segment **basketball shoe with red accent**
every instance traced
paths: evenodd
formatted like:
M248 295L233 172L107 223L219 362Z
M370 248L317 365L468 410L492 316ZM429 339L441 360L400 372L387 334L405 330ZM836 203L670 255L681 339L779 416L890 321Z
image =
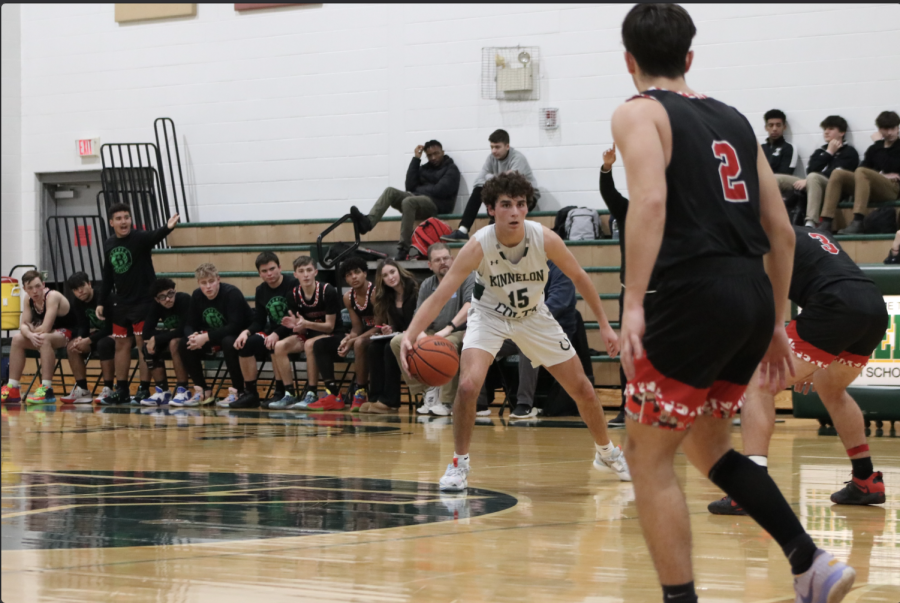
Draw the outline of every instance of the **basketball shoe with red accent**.
M20 387L9 387L4 384L0 390L0 402L5 403L20 403L21 401Z
M749 514L729 496L726 496L721 499L713 502L708 505L708 511L713 514L720 515L740 515L745 516Z
M350 410L350 412L359 412L362 405L368 402L367 397L367 391L363 388L358 388L354 394Z
M845 487L841 490L831 495L831 501L836 504L855 505L866 505L881 504L885 503L885 486L883 480L883 474L880 472L874 472L865 481L853 476L850 481L845 482Z
M343 410L345 406L342 396L331 393L326 387L326 395L315 402L307 406L307 410L323 410L327 411L338 410Z

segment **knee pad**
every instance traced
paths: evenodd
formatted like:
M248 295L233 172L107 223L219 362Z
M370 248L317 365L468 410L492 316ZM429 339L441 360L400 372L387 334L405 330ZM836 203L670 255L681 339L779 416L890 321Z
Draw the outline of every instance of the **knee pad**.
M102 361L114 360L115 356L115 351L116 347L115 342L111 337L104 337L97 342L96 346L99 359Z

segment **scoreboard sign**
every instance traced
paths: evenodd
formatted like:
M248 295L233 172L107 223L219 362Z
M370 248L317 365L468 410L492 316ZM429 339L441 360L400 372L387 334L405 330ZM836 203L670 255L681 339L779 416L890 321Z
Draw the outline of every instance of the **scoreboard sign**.
M852 385L857 386L900 386L900 296L887 294L884 298L889 314L889 324L883 340L872 354L862 372Z

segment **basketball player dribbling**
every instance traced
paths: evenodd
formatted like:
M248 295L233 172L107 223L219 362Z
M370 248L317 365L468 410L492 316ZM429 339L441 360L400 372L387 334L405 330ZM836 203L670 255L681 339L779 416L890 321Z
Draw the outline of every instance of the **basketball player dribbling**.
M401 342L401 362L408 373L407 357L413 345L470 273L477 272L460 364L460 379L453 410L455 454L440 482L440 490L447 492L463 492L467 487L470 442L475 421L476 402L487 372L504 341L510 338L536 367L542 364L576 402L596 445L594 467L610 467L623 482L631 479L623 454L609 439L602 408L569 340L544 303L543 293L548 275L547 259L551 260L571 279L598 319L607 351L612 357L618 353L617 336L608 322L593 284L559 236L536 222L526 220L527 205L533 196L533 188L526 178L517 172L506 172L490 180L483 189L482 200L496 223L478 231L462 249L438 288L417 311Z
M622 29L627 67L640 94L618 108L612 119L613 137L624 159L630 202L626 233L627 274L621 337L623 367L629 380L626 390L627 459L633 472L635 493L642 530L661 583L664 603L696 603L691 557L691 533L687 505L674 471L674 455L681 444L689 461L733 499L779 543L790 562L798 603L838 603L853 585L855 571L815 545L767 472L730 446L731 419L756 368L772 393L785 387L787 372L794 373L791 348L784 325L794 250L794 236L772 172L746 118L730 106L691 91L684 79L694 57L690 47L696 30L688 13L678 5L638 4L627 14ZM644 298L652 270L657 278L656 295Z

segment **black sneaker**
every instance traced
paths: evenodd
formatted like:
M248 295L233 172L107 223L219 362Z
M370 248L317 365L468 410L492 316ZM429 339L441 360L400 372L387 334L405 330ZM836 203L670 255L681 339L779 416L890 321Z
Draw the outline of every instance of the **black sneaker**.
M853 477L848 481L843 489L832 494L830 498L831 502L836 504L851 505L866 505L881 504L885 503L885 488L882 472L873 472L871 476L865 480Z
M839 235L861 234L864 232L863 221L854 219L848 226L838 232Z
M625 414L624 410L620 410L616 417L611 420L607 423L610 426L625 426Z
M276 390L273 393L273 397L260 401L260 407L263 408L268 409L270 404L283 398L284 396L284 392L280 392Z
M460 230L456 230L450 234L442 236L441 239L442 241L449 242L465 241L469 239L469 234L465 233Z
M97 402L102 405L117 405L130 404L132 398L128 390L116 389L113 394Z
M532 406L519 403L516 407L510 414L509 417L512 420L516 420L536 418L538 415L537 409Z
M410 250L410 246L398 245L398 251L394 258L396 262L397 261L404 261L408 259Z
M135 395L130 399L128 403L135 405L141 405L142 400L149 398L151 394L150 390L139 387Z
M373 226L368 216L362 213L356 206L352 206L350 209L351 218L356 224L360 234L366 234L372 230Z
M728 496L726 496L721 499L713 502L708 505L708 509L710 513L718 515L740 515L745 516L749 514Z
M260 404L260 398L257 392L253 391L254 392L245 392L227 407L231 409L259 408Z

